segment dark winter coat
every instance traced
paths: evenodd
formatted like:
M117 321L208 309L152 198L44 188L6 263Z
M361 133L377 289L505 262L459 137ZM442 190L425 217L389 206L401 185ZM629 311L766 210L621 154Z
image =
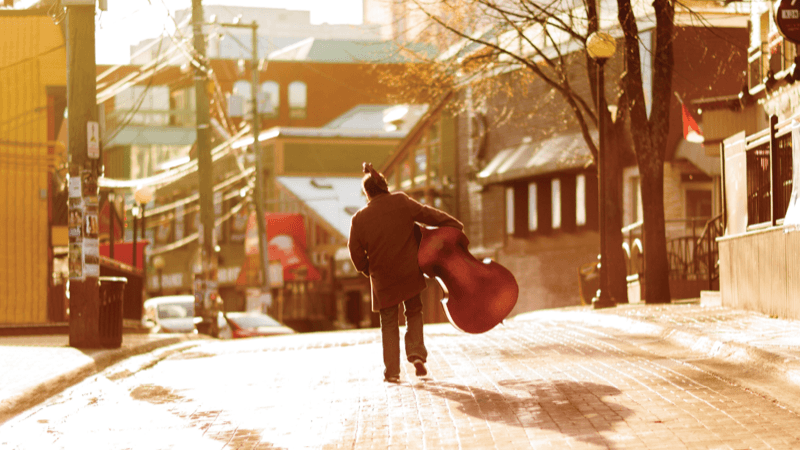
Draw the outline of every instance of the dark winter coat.
M412 297L426 288L426 282L417 262L418 243L414 234L414 222L432 226L450 226L463 230L463 224L453 217L439 210L420 203L401 192L378 194L352 217L350 235L348 243L351 259L356 269L370 277L372 296L372 310L376 312L382 309L396 305Z

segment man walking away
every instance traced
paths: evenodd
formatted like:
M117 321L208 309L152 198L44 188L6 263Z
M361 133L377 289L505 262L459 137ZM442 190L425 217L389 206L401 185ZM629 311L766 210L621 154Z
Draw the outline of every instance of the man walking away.
M419 267L417 257L419 243L414 232L416 222L431 226L450 226L463 230L463 224L445 212L420 203L401 192L390 193L385 177L374 169L370 163L363 163L362 187L369 202L352 217L348 246L354 267L371 280L372 312L380 312L380 318L384 365L384 381L399 383L400 367L400 350L398 316L398 304L404 303L407 328L405 336L406 357L414 365L417 377L426 375L427 350L424 343L421 293L426 287L425 277Z

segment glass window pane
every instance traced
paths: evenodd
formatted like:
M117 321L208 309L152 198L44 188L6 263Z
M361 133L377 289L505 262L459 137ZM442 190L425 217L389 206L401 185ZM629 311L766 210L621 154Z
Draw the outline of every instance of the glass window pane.
M426 151L425 146L419 146L415 151L415 169L414 186L422 186L426 184L427 166L428 166L427 155Z
M551 193L552 215L552 229L559 229L561 226L561 200L560 183L560 179L555 178L551 182Z
M537 189L537 183L530 183L528 186L528 227L529 231L534 231L538 230L538 212Z
M307 98L307 88L305 83L300 81L296 81L289 84L289 88L288 92L289 96L290 118L306 118Z
M400 190L406 190L411 188L411 162L407 160L403 162L400 180Z
M510 187L505 189L506 199L506 230L507 234L512 234L515 232L514 223L514 189Z
M268 81L261 84L261 92L264 97L265 104L261 111L266 117L274 117L278 116L280 108L280 93L279 84L274 81Z
M585 175L580 174L576 178L576 225L581 226L586 224L586 196Z

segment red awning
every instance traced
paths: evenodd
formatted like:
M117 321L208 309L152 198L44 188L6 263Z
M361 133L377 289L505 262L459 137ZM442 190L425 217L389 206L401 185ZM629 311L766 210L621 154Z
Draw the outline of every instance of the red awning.
M130 266L132 266L133 258L133 242L118 242L114 244L114 257L113 259ZM143 241L137 241L137 261L136 268L143 269L144 251L146 246L149 245L149 241L145 240ZM101 256L110 257L110 245L105 243L99 245L99 252Z

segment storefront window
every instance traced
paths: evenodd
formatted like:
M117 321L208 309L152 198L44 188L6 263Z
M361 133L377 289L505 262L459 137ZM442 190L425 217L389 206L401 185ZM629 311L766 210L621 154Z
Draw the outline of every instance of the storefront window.
M414 186L422 186L426 185L426 180L428 164L427 155L426 149L424 145L416 148L414 157L415 163L415 167Z
M403 162L401 171L400 184L400 190L406 190L412 188L411 179L411 162L407 160Z

